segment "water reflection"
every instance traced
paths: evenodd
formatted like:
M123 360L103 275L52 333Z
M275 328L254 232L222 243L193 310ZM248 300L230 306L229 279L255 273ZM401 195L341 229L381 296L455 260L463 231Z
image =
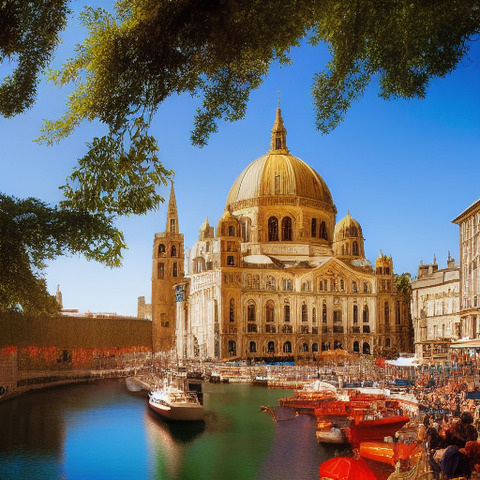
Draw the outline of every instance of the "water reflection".
M304 416L293 418L290 411L276 411L278 422L274 422L269 414L260 412L260 405L278 406L278 398L290 392L232 384L204 385L205 399L205 421L192 424L167 423L153 414L148 407L146 396L130 395L122 381L106 381L95 384L71 386L36 392L0 404L0 423L2 430L0 437L0 477L4 480L34 479L39 480L120 480L124 479L159 480L297 480L318 479L318 465L331 454L318 445L315 438L315 423L313 418Z

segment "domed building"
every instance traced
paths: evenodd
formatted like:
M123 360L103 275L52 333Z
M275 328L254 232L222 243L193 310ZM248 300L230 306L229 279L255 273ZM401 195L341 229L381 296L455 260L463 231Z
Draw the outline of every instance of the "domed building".
M183 235L178 233L178 215L172 186L165 232L155 235L153 254L152 311L155 351L166 350L175 346L179 357L186 358L289 360L313 360L321 351L340 348L356 353L369 354L411 350L408 304L395 290L392 258L380 254L374 268L365 256L362 227L349 213L336 224L337 211L329 189L322 177L309 165L289 152L285 127L278 107L272 132L269 152L248 165L234 182L227 197L224 212L215 230L206 219L200 228L198 240L183 259Z

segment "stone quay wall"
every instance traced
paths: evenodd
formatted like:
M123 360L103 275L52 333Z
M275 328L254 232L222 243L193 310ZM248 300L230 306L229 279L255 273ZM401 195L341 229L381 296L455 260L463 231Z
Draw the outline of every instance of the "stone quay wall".
M119 317L96 318L61 316L54 318L35 318L16 315L0 314L0 400L22 393L29 390L54 386L59 384L93 380L101 378L128 376L143 368L152 359L152 325L150 320Z

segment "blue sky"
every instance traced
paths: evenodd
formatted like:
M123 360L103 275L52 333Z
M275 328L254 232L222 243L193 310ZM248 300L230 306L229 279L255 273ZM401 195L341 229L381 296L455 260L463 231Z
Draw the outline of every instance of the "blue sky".
M426 99L385 101L379 98L376 85L370 86L364 98L352 107L343 123L327 137L316 131L310 90L314 73L323 69L329 58L327 48L303 46L292 51L293 66L280 68L275 64L259 90L252 94L245 119L234 123L220 123L219 130L202 149L191 146L189 138L198 101L187 96L173 97L159 108L152 131L157 137L160 149L159 155L165 166L175 170L175 187L180 227L187 248L197 240L199 226L208 217L211 225L216 226L222 214L229 189L246 165L267 152L277 103L277 90L281 95L281 107L291 153L309 163L326 181L338 210L337 222L349 212L362 226L367 257L373 264L380 250L393 258L395 272L416 274L419 262L430 263L435 253L440 268L445 268L448 252L458 261L458 227L450 221L480 197L480 47L477 42L470 51L470 59L445 79L433 80ZM124 232L129 249L124 254L123 267L111 270L81 257L63 257L51 262L46 272L49 291L53 294L59 283L65 307L94 312L114 312L124 315L136 315L138 296L151 297L152 246L154 234L165 230L166 208L164 204L160 210L141 217L122 218L117 224ZM56 119L64 110L67 90L42 82L35 108L13 119L0 119L1 164L0 191L19 197L33 196L53 204L62 198L58 189L86 149L84 144L100 133L97 124L82 125L71 137L51 148L32 142L39 136L42 119ZM63 42L52 65L56 67L73 55L73 45L81 40L79 29L73 20L63 36ZM161 189L168 201L169 187ZM6 66L0 66L0 76L4 75Z

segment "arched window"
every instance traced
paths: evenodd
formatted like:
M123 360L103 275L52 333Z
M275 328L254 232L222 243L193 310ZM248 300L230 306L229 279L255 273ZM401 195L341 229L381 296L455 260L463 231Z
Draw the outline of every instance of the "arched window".
M328 238L326 226L325 220L320 223L319 230L319 237L327 240Z
M157 274L158 279L164 279L165 277L164 272L165 274L165 264L163 263L158 263L157 269L158 273L158 276Z
M303 302L301 309L301 321L303 322L307 322L308 320L307 305L304 303Z
M290 322L290 306L289 304L285 304L284 307L284 322Z
M247 318L248 322L255 322L256 320L256 314L255 303L249 303L247 309Z
M282 240L285 241L291 241L292 239L292 221L290 217L284 217L282 220Z
M268 221L268 241L277 241L279 240L278 231L278 219L275 217L270 217Z
M311 223L311 235L312 237L316 237L317 235L317 220L314 218L312 218Z
M271 300L269 300L266 305L266 322L274 322L274 302Z
M369 310L367 305L365 305L363 311L363 321L364 323L368 323L369 321Z
M388 302L385 302L384 305L384 320L386 325L390 324L389 323L389 306Z
M273 353L275 352L275 348L274 343L273 341L269 341L267 346L267 350L269 353Z
M323 303L322 310L322 323L325 324L327 323L327 307L325 303Z
M165 254L166 249L164 244L159 244L158 249L158 254L161 255Z
M290 341L288 341L284 343L283 348L283 352L286 353L291 353L292 351L292 346Z
M354 241L352 245L352 255L356 256L360 255L359 254L358 242Z
M370 354L370 347L369 343L365 342L363 345L363 352L361 353L366 354Z
M175 257L177 256L177 252L176 247L177 246L173 245L171 247L171 257Z
M256 353L257 349L257 347L256 342L252 341L250 341L249 345L249 349L250 353Z
M235 320L235 301L232 297L230 300L229 313L229 320L230 322L234 322Z
M359 353L360 351L360 346L358 341L354 341L353 346L353 352L355 353Z
M172 275L173 277L177 277L178 275L178 271L177 262L174 262L173 264L172 271Z
M235 356L236 354L236 342L233 340L229 340L228 343L228 355L231 356Z
M230 225L229 227L228 225L228 236L235 236L235 230L234 226Z

